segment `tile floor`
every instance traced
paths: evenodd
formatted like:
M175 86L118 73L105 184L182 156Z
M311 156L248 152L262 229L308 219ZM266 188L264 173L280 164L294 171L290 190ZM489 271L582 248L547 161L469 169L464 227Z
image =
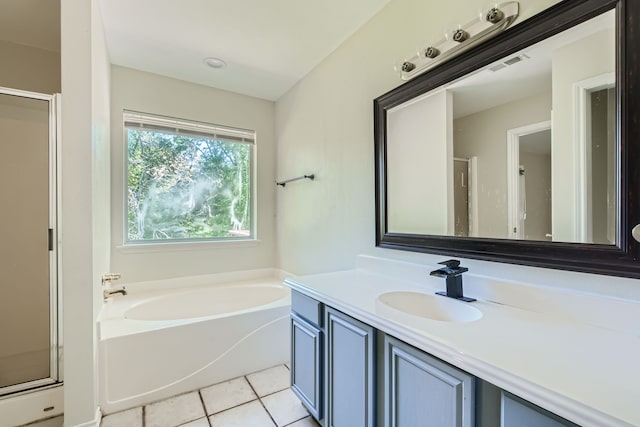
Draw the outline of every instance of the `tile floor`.
M104 416L100 427L278 427L315 427L319 426L289 388L290 374L287 365L280 365L192 392L172 397L168 399L125 411Z
M22 427L63 427L63 424L64 420L62 414L61 416L57 416L52 418L42 420L31 423L24 426Z

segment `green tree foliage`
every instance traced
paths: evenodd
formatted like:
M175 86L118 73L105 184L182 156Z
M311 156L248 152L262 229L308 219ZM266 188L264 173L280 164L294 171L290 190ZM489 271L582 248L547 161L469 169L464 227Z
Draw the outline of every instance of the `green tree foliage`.
M200 238L204 239L248 236L250 227L250 145L189 135L166 133L143 129L127 129L128 147L128 241L137 241Z

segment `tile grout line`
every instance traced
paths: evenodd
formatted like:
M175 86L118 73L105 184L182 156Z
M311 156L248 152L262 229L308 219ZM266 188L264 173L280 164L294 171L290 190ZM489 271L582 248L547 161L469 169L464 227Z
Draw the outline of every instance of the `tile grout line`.
M216 415L239 407L255 401L260 399L257 394L245 376L237 377L228 381L236 380L241 378L244 379L247 384L251 389L255 397L248 401L236 404L227 408L217 411L211 414L207 414L207 417ZM222 384L224 383L218 383L204 388L207 388L218 385ZM205 411L206 413L206 408Z
M284 391L291 388L288 386L283 389L272 392L260 397L256 390L249 380L248 376L254 374L254 373L242 376L236 378L243 378L254 394L257 397L247 402L244 402L217 412L212 414L208 414L201 388L193 391L197 392L209 427L213 426L211 419L209 417L238 407L252 402L258 400L260 404L266 412L276 427L280 427L262 400L262 399ZM146 427L146 405L140 405L142 415L141 426ZM300 418L281 427L289 426L310 416L310 413ZM191 392L186 392L172 397L189 394ZM290 368L283 364L282 365L290 372ZM187 422L187 423L195 421L198 419ZM217 385L222 383L214 384L212 386ZM157 402L163 402L161 400Z
M309 414L288 424L282 427L288 427L298 422L308 418L312 418Z
M259 402L272 421L274 425L274 426L279 427L278 424L262 401L261 397L259 395L251 383L248 378L248 376L244 376L245 380L246 380L250 387L257 397Z
M197 392L204 411L206 421L210 427L212 426L207 409L205 404L204 399L201 392L202 389L198 389L198 391Z

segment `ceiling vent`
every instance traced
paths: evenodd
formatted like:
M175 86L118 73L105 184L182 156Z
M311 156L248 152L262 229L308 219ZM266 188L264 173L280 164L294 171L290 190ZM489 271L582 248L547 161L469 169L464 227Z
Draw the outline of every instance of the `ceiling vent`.
M530 59L530 57L525 54L521 54L510 58L502 62L498 63L494 65L489 68L490 71L495 72L507 67L521 62L525 60Z

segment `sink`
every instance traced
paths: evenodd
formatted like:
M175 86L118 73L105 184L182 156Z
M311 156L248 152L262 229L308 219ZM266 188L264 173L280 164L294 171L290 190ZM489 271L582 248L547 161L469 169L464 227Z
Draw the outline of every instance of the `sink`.
M393 314L402 313L421 318L445 322L471 322L482 318L482 312L468 303L459 301L445 297L426 294L417 292L401 291L383 293L377 297L376 306L381 312L389 311Z

